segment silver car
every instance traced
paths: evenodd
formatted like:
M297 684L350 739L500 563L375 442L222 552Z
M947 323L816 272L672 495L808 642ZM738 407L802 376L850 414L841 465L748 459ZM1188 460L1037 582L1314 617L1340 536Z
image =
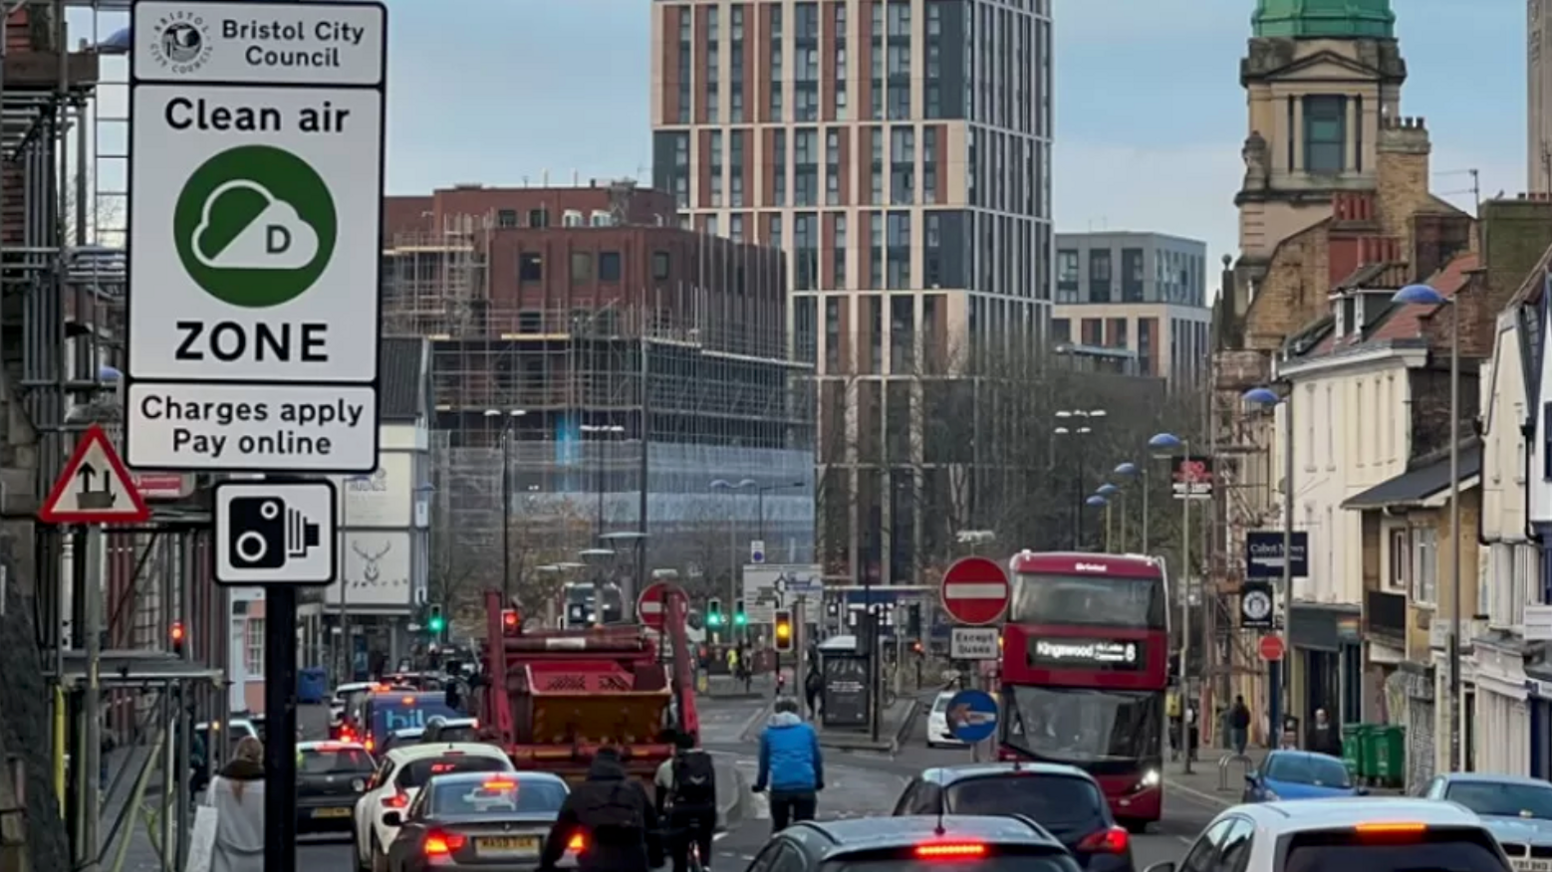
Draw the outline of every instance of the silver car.
M1423 788L1422 795L1430 799L1455 802L1476 813L1501 844L1513 868L1519 872L1552 872L1552 783L1527 777L1470 773L1455 773L1436 777Z
M1153 864L1146 872L1213 872L1226 869L1241 872L1405 872L1440 869L1456 872L1511 872L1508 859L1480 817L1462 806L1423 799L1370 797L1281 801L1235 806L1219 814L1194 842L1182 861Z

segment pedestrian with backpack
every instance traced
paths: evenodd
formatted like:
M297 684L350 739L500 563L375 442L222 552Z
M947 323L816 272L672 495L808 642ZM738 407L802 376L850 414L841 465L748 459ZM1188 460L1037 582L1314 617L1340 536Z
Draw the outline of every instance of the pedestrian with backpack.
M784 696L776 702L773 713L760 737L758 773L752 791L758 793L770 789L769 803L774 834L784 830L789 822L813 820L816 814L817 792L824 789L823 764L816 731L800 716L798 701Z
M576 868L582 872L647 872L663 864L664 856L656 808L641 783L630 778L616 749L602 747L596 753L585 781L568 795L546 840L539 866L539 870L554 870L572 838L581 834L583 844Z
M655 779L658 816L667 818L672 834L669 849L673 862L673 872L689 872L688 856L690 844L697 846L701 869L708 869L717 819L716 783L714 762L709 753L697 747L696 734L681 731L676 737L676 751L674 756L660 766Z

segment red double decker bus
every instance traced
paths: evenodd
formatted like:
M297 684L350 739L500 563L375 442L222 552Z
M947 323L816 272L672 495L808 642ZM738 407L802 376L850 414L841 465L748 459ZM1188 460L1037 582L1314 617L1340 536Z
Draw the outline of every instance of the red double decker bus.
M1118 821L1137 831L1160 818L1162 810L1162 770L1169 645L1167 574L1162 560L1140 555L1023 552L1011 558L1011 595L1006 618L1000 676L1002 700L1000 751L1003 758L1066 763L1085 769L1099 781Z

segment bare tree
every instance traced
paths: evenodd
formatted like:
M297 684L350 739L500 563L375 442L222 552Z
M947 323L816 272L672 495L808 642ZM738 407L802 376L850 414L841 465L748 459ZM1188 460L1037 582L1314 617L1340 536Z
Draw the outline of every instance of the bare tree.
M510 572L513 592L527 609L537 609L555 598L568 577L561 567L576 560L578 553L591 544L592 516L572 498L556 494L526 493L518 497L509 517L507 565L494 567L494 578L489 586L500 589L503 571Z

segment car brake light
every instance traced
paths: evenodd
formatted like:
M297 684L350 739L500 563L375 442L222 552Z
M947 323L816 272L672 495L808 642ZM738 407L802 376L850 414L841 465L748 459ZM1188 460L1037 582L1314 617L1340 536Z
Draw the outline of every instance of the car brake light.
M424 845L424 853L428 856L446 856L462 848L466 840L463 835L434 830L427 835Z
M483 789L490 790L496 790L513 789L517 786L515 781L509 780L492 780L486 782L482 785Z
M915 850L915 857L926 859L960 859L985 857L988 848L983 844L975 843L935 843L917 846Z
M321 752L339 752L342 748L341 744L333 742L325 742L315 746L314 750Z
M574 853L580 853L584 851L585 847L585 839L582 833L575 833L569 839L567 845L567 851Z
M408 797L402 793L398 793L393 795L383 797L381 801L384 807L395 809L402 809L408 806Z
M1112 827L1089 835L1079 842L1077 849L1081 851L1092 853L1105 853L1116 854L1125 853L1129 847L1129 836L1128 831L1120 827Z
M1399 822L1401 823L1367 823L1355 825L1354 829L1360 838L1393 839L1421 836L1427 829L1426 824L1418 823Z
M375 748L375 743L373 739L369 737L365 741L364 745L367 751L371 751Z
M407 706L411 706L415 703L415 699L410 696L406 696L402 698L402 704Z

